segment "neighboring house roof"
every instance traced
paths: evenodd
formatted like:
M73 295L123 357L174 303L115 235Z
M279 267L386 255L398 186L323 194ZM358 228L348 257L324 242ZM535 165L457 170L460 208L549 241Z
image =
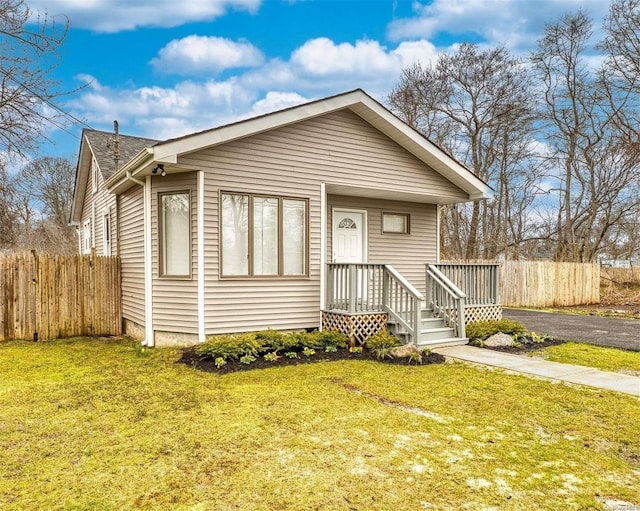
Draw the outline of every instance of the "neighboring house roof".
M348 109L376 128L467 193L470 199L482 199L491 197L491 188L469 170L360 89L356 90L245 120L157 143L142 150L129 162L124 164L117 173L111 176L106 183L110 190L120 193L133 185L125 176L141 176L148 175L157 163L176 164L179 156L261 133L340 110Z
M94 157L102 177L106 181L116 172L115 149L115 133L89 129L84 129L82 133L80 149L76 171L74 194L70 218L71 225L79 222L82 214L82 204L86 189L90 184L90 170L92 157ZM123 135L118 135L119 166L130 161L133 157L146 147L154 145L158 141L153 139Z

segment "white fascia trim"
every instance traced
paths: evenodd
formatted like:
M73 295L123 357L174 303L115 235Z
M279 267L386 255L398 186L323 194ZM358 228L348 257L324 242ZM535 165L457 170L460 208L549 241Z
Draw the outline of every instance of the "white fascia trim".
M145 345L150 347L154 346L153 311L153 282L152 259L151 232L151 177L147 176L143 190L143 198L144 248L144 271L145 293Z
M197 173L197 290L198 300L197 304L198 310L198 339L201 343L206 340L205 329L205 269L204 244L204 171L200 170Z
M438 164L436 170L455 183L468 193L471 199L481 199L490 197L490 187L471 172L444 152L415 130L402 121L381 105L369 97L364 95L361 102L382 120L395 129L430 156L429 160L435 159ZM408 147L391 132L373 121L373 125L425 162L433 166L434 161L425 161L424 154L421 158L420 152ZM366 112L359 112L357 108L353 108L354 112L366 120L372 121L367 118Z
M320 253L320 327L322 330L322 311L324 310L326 297L326 265L327 243L327 201L326 186L324 182L320 186L321 199L320 204L320 232L321 236Z
M153 147L155 159L162 160L202 149L266 131L342 109L357 103L368 96L360 91L353 92L323 100L313 102L270 114L225 126L189 136L171 142L161 143Z

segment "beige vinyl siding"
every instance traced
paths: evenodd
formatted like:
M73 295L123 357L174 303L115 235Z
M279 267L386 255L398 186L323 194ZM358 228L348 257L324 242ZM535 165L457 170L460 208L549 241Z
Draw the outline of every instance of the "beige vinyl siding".
M255 330L265 328L293 329L319 326L321 229L320 212L322 182L377 188L389 187L394 190L466 199L465 193L350 111L341 111L180 157L178 163L182 167L205 171L205 328L206 334ZM310 264L308 278L219 279L219 194L221 190L296 197L309 199ZM424 241L426 257L433 262L436 251L436 206L407 205L412 214L421 207L411 225L417 234L412 240L411 257L421 257L418 233L422 231L432 239ZM421 273L416 265L409 265L409 255L404 259L396 257L398 269L406 268L421 289ZM376 241L376 258L384 259L393 252L392 245L386 238ZM330 224L327 224L327 237L331 236ZM368 200L367 208L375 203Z
M122 283L122 305L123 317L140 325L145 326L145 290L144 267L144 246L143 187L136 185L119 197L118 215L119 219L119 243L121 263Z
M80 227L88 220L92 220L92 245L95 249L97 255L105 255L103 249L104 232L103 231L103 216L108 210L111 220L111 255L117 255L116 230L117 229L115 215L116 200L115 196L106 190L102 177L98 171L98 185L96 193L93 191L92 174L89 170L89 180L85 190ZM92 208L95 213L95 217L92 217Z
M193 172L163 176L153 176L151 182L152 231L153 305L153 316L154 330L160 331L198 334L197 281L197 174ZM158 194L169 192L189 191L190 195L191 237L191 278L159 277L159 246L158 231L159 223Z
M330 258L332 253L332 208L341 208L367 211L367 262L390 264L404 276L421 292L425 292L425 263L435 263L437 259L437 205L329 195L327 202L327 257ZM382 211L410 214L410 235L382 233Z

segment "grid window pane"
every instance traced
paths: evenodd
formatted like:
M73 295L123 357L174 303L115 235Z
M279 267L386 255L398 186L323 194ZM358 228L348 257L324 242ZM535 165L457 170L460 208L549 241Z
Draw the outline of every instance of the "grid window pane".
M306 235L306 202L299 200L283 199L283 270L285 275L300 275L305 273Z
M223 275L230 276L241 276L248 275L249 247L248 239L249 197L245 195L227 194L222 194L222 271Z
M162 217L162 276L190 276L190 218L189 193L163 194L161 199Z
M278 275L278 199L274 198L254 197L253 200L253 271L254 275Z

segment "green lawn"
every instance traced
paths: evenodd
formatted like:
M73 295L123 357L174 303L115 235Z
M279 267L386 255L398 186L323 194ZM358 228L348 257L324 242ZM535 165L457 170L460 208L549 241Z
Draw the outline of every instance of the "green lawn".
M130 509L225 510L561 510L604 509L600 499L609 498L640 505L640 402L632 396L564 385L458 364L403 367L363 361L331 362L219 375L202 373L177 363L178 350L158 349L142 353L129 342L78 339L45 343L9 342L0 344L0 510L126 510Z
M541 357L551 361L592 367L606 371L627 373L640 375L640 352L629 351L615 348L605 347L573 342L569 342L560 345L552 346L533 352L532 355Z

